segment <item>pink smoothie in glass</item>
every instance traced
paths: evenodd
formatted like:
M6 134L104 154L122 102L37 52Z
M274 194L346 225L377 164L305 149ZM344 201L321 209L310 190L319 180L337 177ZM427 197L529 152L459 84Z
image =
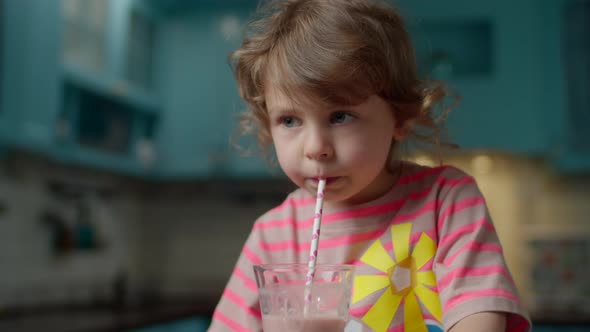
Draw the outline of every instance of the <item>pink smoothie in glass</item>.
M343 332L346 324L345 319L335 318L325 318L321 317L317 318L311 317L306 319L302 318L289 318L287 319L283 317L270 315L265 315L263 318L263 332L296 332L300 331L311 332Z

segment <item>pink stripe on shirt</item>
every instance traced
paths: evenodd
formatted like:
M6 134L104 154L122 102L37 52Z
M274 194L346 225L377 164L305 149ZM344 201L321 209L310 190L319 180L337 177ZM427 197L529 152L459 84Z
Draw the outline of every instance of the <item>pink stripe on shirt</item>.
M258 292L257 287L255 282L248 277L246 275L239 267L236 267L233 272L233 273L237 278L241 279L244 285L249 289L255 292Z
M502 253L503 255L503 251L500 245L491 243L483 243L475 241L470 241L460 249L453 255L446 258L442 263L450 267L456 258L462 253L469 250L474 251L484 252L486 251Z
M485 199L481 196L474 197L468 198L453 204L449 206L440 214L438 222L438 228L442 230L444 223L448 217L460 211L479 205L485 205Z
M502 275L512 282L512 278L504 266L497 265L496 266L470 267L457 268L451 271L447 272L443 278L439 280L437 285L440 290L444 290L447 286L457 278L465 278L472 277L487 276L495 274L500 274Z
M420 237L424 234L429 236L431 239L436 240L434 237L435 235L435 230L433 229L429 229L428 231L424 232L417 232L410 235L410 245L414 245L415 243L419 241ZM393 248L393 243L390 241L386 243L382 246L388 251L391 251Z
M415 191L411 192L402 199L401 199L377 206L340 212L342 217L339 216L335 219L343 219L357 217L361 217L391 212L400 209L409 200L420 200L425 198L438 186L434 186L427 187L421 191ZM459 185L471 183L476 183L473 178L466 177L458 179L449 179L442 177L435 179L435 183L439 185L439 190L443 188L453 188Z
M257 319L261 319L261 312L258 310L249 306L242 298L231 290L230 289L226 289L223 295L225 297L241 308L248 314L253 317Z
M392 224L397 224L413 220L417 218L423 214L433 211L439 206L440 202L435 200L434 200L429 201L424 203L422 208L421 208L417 211L409 213L396 215L396 216L392 222Z
M497 288L492 288L490 289L486 289L474 291L464 291L452 298L447 301L444 305L443 311L446 312L450 310L457 305L472 299L479 299L485 297L497 297L506 298L511 300L520 304L519 298L515 296L515 294L505 289Z
M454 168L451 166L441 166L443 167L427 168L422 171L419 171L413 174L401 176L398 182L400 184L408 184L414 182L416 182L422 180L427 176L435 174L439 174L443 172L443 171L447 169Z
M350 235L345 235L340 237L329 239L321 239L319 242L319 249L333 248L362 242L376 239L383 234L383 230L379 229L374 231ZM273 252L279 251L292 250L298 253L302 251L308 251L310 247L311 241L298 243L294 240L289 240L285 241L281 241L269 243L259 240L258 245L261 250Z
M288 217L290 218L282 219L272 220L262 223L257 223L253 226L255 230L262 229L282 228L288 226L293 225L293 227L304 228L305 226L303 225L309 224L307 220L302 222L301 221L299 225L296 225L296 223L295 219ZM308 219L311 220L313 224L313 218Z
M401 200L390 202L386 204L365 208L339 212L328 214L324 214L322 218L322 224L324 225L354 218L364 217L393 211L397 210L404 205L408 198L405 198ZM257 223L254 227L254 229L268 229L278 227L283 227L296 224L295 220L289 217L290 218L267 221L263 223ZM300 221L295 225L299 229L305 229L313 227L314 218L310 217L304 220Z
M243 251L243 253L246 257L253 265L260 264L263 262L261 258L247 246L244 246Z
M242 326L228 317L226 316L218 310L216 310L213 316L213 320L216 320L228 326L232 331L241 332L250 332L250 330Z
M400 209L408 200L419 200L428 196L436 186L431 186L420 192L412 192L402 199L384 204L366 208L356 209L329 214L324 214L322 221L324 225L348 219L363 217L379 214L386 213ZM296 224L295 220L290 217L286 219L269 220L263 223L258 223L253 227L256 229L268 229L278 227L283 227ZM459 179L448 179L440 177L434 182L445 188L454 188L455 186L476 182L473 178L466 177ZM305 220L301 221L297 224L297 228L302 229L313 227L314 218L310 217ZM295 205L296 209L301 206ZM310 203L315 203L311 199Z
M484 227L490 229L489 223L486 217L482 217L479 221L462 226L451 232L442 237L439 242L439 250L447 246L451 246L459 239L466 235L472 234L476 232L479 228Z

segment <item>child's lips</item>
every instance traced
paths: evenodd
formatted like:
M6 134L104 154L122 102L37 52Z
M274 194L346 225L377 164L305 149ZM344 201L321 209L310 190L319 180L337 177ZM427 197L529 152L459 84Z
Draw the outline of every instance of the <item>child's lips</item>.
M324 177L322 178L326 180L326 185L328 185L334 182L340 178L341 177ZM320 178L318 177L311 178L315 184L319 183Z

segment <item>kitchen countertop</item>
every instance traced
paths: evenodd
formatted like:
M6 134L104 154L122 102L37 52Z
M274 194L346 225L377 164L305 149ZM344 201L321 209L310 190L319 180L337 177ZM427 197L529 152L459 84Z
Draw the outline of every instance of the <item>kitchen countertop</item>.
M50 332L119 332L171 322L193 317L210 317L219 298L198 298L193 300L181 299L170 299L138 305L119 306L115 307L103 305L97 306L51 308L5 313L0 313L0 331L37 332L37 331Z
M15 312L0 312L0 331L37 332L122 332L196 317L207 318L211 316L218 300L218 296L195 296L191 297L162 299L141 304L121 306L110 306L106 305L79 307L46 308L42 310ZM539 328L550 327L561 331L570 327L582 328L583 331L590 330L590 318L585 315L573 315L569 317L562 315L537 315L532 316L534 326Z
M586 313L570 313L566 314L562 313L561 314L549 313L532 313L531 318L534 327L540 326L565 327L563 328L569 327L584 328L584 331L590 331L590 316Z

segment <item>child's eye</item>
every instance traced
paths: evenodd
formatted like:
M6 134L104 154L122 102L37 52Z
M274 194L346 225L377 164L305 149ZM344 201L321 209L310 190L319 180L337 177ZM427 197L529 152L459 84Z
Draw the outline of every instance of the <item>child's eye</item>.
M341 123L345 123L350 121L354 119L353 115L347 112L343 111L339 111L331 114L330 121L332 123L340 124Z
M301 125L301 121L298 119L292 116L284 116L280 118L278 122L282 125L288 128L296 127L297 126Z

